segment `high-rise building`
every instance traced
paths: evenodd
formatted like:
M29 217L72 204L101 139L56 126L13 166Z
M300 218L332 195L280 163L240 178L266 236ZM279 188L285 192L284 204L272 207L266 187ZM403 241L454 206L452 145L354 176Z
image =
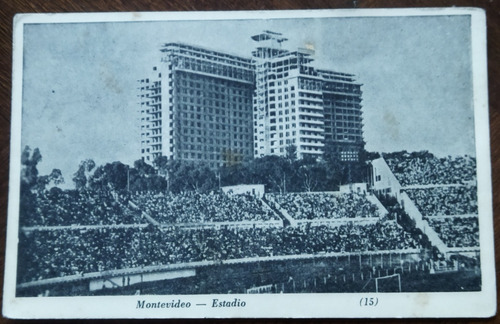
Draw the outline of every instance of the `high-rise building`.
M159 67L154 67L150 77L140 80L141 118L141 156L147 163L152 163L156 157L161 155L181 160L207 162L212 167L239 162L253 156L252 99L254 84L254 71L251 59L177 43L169 43L161 47L162 57Z
M324 70L317 70L318 74L322 77L323 81L322 87L325 131L325 142L330 142L331 148L342 161L358 161L360 151L364 149L363 131L362 130L363 124L362 109L361 84L357 83L354 75Z
M319 157L323 154L326 145L344 161L357 161L359 152L364 146L362 133L361 84L356 83L353 75L315 68L311 65L314 50L300 47L297 51L282 50L282 43L287 40L281 33L266 31L251 38L258 43L257 48L253 53L256 75L256 87L253 100L254 117L254 156L259 157L271 154L285 155L287 146L294 145L297 149L297 154L300 159L306 156Z
M356 161L364 145L362 132L361 85L356 82L354 75L312 67L314 51L305 47L293 51L282 49L282 45L287 39L279 33L265 31L251 38L257 42L257 47L252 53L252 59L184 44L171 43L161 46L162 58L160 64L155 67L148 78L140 80L141 118L141 142L142 158L150 164L160 155L182 160L207 162L213 167L239 162L245 159L270 155L285 155L288 146L295 145L299 159L308 156L319 158L326 149L331 151L344 161Z

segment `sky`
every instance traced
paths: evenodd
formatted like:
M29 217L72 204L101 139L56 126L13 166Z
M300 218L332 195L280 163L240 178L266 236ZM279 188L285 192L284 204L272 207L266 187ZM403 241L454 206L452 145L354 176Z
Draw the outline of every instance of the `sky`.
M43 158L39 166L40 174L48 174L54 168L60 168L68 184L82 159L92 158L98 165L115 161L131 164L140 157L140 140L138 80L147 77L153 66L161 64L160 45L170 42L181 42L248 57L257 44L250 37L265 30L283 33L288 39L283 48L293 50L299 47L313 46L315 50L313 66L343 72L355 74L358 82L362 83L363 99L364 136L367 151L389 152L402 150L413 151L427 150L439 156L475 155L472 90L470 16L420 16L413 17L274 19L195 21L180 21L30 24L24 28L22 123L22 146L39 147Z

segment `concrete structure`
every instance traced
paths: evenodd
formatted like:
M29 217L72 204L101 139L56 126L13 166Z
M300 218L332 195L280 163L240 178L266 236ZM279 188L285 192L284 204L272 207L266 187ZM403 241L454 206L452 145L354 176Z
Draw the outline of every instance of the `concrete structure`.
M171 43L162 46L161 50L163 54L161 64L153 69L152 77L140 80L141 118L141 157L150 164L160 155L188 161L197 161L208 162L211 167L240 162L244 159L252 157L252 95L254 84L254 73L252 63L249 59L183 44Z
M396 197L401 202L401 186L399 182L389 167L385 160L381 157L370 162L370 164L368 167L368 183L369 189L380 195L388 195Z
M309 156L317 158L323 154L326 144L343 161L357 161L364 144L362 135L361 84L357 83L353 75L315 68L311 66L313 50L303 48L293 51L281 49L281 45L286 39L279 33L266 31L252 37L258 44L250 59L185 44L171 43L163 45L161 64L155 67L148 78L140 80L141 146L141 157L150 164L155 158L162 155L176 159L207 162L212 167L237 163L248 158L270 155L285 155L287 146L296 145L298 158Z
M355 193L365 195L367 194L367 184L365 183L352 183L350 184L340 185L339 190L339 192L343 194L350 193Z
M400 183L394 175L392 171L383 157L370 161L368 168L368 185L370 190L379 195L387 195L395 197L411 219L415 221L415 226L421 230L428 238L432 244L434 246L444 255L448 257L450 256L450 250L431 226L427 222L413 201L409 197L407 193L403 191ZM472 249L469 250L465 249L466 252L475 251ZM464 252L464 249L459 250Z
M361 84L356 83L353 75L315 68L311 66L314 50L307 48L290 51L282 49L282 43L287 40L282 34L269 31L265 31L251 38L258 43L256 50L252 53L255 61L256 83L253 101L254 117L254 156L259 157L272 154L277 155L285 155L287 146L293 145L297 146L297 157L302 158L309 155L316 158L322 156L326 143L343 161L358 161L359 152L364 146L362 134Z

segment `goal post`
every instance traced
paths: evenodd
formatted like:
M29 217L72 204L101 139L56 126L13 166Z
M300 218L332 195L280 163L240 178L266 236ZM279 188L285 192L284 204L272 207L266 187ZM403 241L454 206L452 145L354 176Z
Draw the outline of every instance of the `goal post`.
M375 290L377 293L380 292L401 292L401 279L400 274L396 273L396 274L380 277L375 278Z

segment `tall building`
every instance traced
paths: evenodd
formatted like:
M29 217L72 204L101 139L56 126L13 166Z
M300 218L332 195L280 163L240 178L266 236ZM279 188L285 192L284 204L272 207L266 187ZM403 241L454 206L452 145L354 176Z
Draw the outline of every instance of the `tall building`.
M160 155L182 160L208 162L212 168L226 164L236 163L253 156L252 99L254 84L254 71L251 59L178 43L169 43L161 47L162 56L161 64L153 69L149 78L140 80L141 118L141 157L150 164Z
M162 57L160 64L152 70L148 78L140 80L141 118L141 142L142 158L150 164L160 155L182 160L207 162L213 167L239 162L245 159L270 155L285 155L288 146L295 145L299 159L308 156L319 158L327 148L344 161L356 161L364 145L362 132L361 85L356 82L354 75L316 68L312 66L314 50L301 48L294 51L282 49L282 45L287 39L279 33L265 31L251 38L258 43L250 59L189 45L174 43L165 44L161 47Z
M360 150L364 147L362 132L361 85L355 81L354 75L315 68L311 65L314 53L312 49L303 48L293 51L282 49L282 43L287 40L282 34L269 31L265 31L251 38L258 43L256 50L252 53L255 61L256 85L253 101L254 117L254 156L259 157L271 154L285 155L287 146L295 145L299 159L308 155L316 158L323 154L326 142L343 161L354 161L358 160Z
M362 99L361 84L357 83L354 75L324 70L317 70L323 81L322 87L325 130L325 140L331 142L331 147L342 161L358 161L360 151L364 149L364 144L362 127L363 127L362 107L361 103Z

